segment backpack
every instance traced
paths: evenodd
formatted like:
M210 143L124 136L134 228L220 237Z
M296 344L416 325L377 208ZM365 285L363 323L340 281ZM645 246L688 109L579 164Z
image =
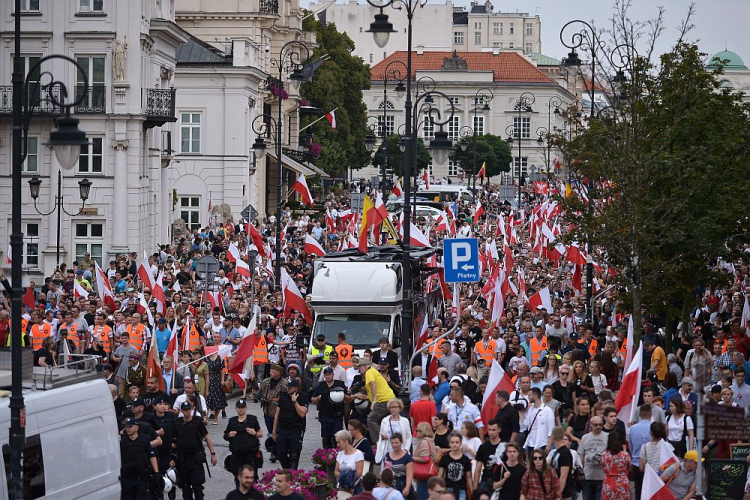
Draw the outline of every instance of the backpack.
M569 473L569 480L573 479L572 480L574 487L574 492L582 492L585 484L585 477L584 472L582 466L575 464L574 460ZM559 450L556 449L551 460L553 468L556 470L558 469L555 463L555 460L559 454Z

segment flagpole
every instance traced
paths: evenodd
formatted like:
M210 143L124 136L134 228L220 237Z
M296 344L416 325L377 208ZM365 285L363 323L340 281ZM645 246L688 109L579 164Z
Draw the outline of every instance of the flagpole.
M319 121L327 117L324 114L323 116L315 120L306 126L299 129L298 133L303 131L310 127ZM334 112L339 108L337 107L331 111L329 112Z

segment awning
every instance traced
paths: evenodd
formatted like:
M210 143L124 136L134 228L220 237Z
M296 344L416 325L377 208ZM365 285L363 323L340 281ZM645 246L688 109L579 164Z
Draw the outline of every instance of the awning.
M312 165L304 165L289 157L282 154L282 166L298 173L304 174L306 176L319 175L326 178L329 177L324 171ZM276 156L275 151L267 151L267 155L274 159L274 163L276 160Z

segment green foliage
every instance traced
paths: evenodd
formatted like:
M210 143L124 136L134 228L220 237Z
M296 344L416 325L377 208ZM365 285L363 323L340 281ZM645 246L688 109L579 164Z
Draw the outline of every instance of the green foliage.
M450 156L450 161L457 161L464 172L470 175L475 174L481 169L482 164L486 162L486 173L488 177L496 176L503 172L509 172L513 157L512 156L509 145L500 137L489 134L476 136L476 143L477 158L476 163L476 171L474 171L473 166L474 153L473 148L474 137L467 137L466 142L467 146L466 151L461 150L460 142Z
M385 149L381 143L372 160L372 165L381 169L385 159L385 154L387 151L387 168L394 169L395 177L401 177L403 174L403 160L404 154L399 150L400 135L394 134L386 138ZM417 143L417 172L411 171L412 177L428 167L431 157L422 140L418 138Z
M573 175L591 180L589 198L596 201L591 208L573 197L564 201L567 221L575 226L569 238L589 242L606 250L606 260L620 270L619 279L633 291L640 291L651 313L678 308L681 303L692 304L694 291L698 285L711 283L716 277L708 266L712 260L729 252L728 242L747 241L750 224L743 201L750 196L750 177L746 174L750 160L750 107L739 95L718 87L719 70L707 71L703 65L703 56L694 45L678 43L671 52L663 55L658 67L639 59L635 61L630 79L623 89L627 96L615 109L589 122L587 131L562 146ZM639 310L640 294L633 293L633 308ZM611 181L607 186L596 181L604 179Z
M330 58L316 72L311 82L302 85L301 94L315 107L326 113L335 109L337 128L333 130L326 119L321 120L311 127L314 135L314 140L322 145L322 154L315 164L331 175L340 176L345 173L347 168L359 169L369 165L369 155L364 146L366 114L362 91L369 89L371 80L369 67L358 57L353 56L354 43L347 34L338 32L335 25L330 23L325 27L312 16L304 21L303 28L308 31L316 31L318 47L314 51L313 60L327 54ZM319 116L304 116L300 126L304 126L315 120Z

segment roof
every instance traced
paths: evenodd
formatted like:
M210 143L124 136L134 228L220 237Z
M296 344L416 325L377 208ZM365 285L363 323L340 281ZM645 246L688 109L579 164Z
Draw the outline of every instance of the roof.
M746 70L748 69L739 55L731 51L725 50L711 56L708 66L710 68L714 68L720 65L716 63L720 61L729 60L723 67L726 70Z
M464 11L465 12L454 12L453 15L453 25L468 25L468 13Z
M536 62L537 66L561 66L561 61L552 57L539 53L532 53L527 54L529 58Z
M588 92L590 89L590 80L586 77L583 81L583 86L584 90ZM605 90L602 86L597 83L595 83L594 87L594 91L597 92L604 92Z
M232 57L225 55L222 51L210 46L198 38L191 36L187 42L178 46L176 50L176 60L177 64L188 64L193 65L197 64L206 65L223 65L232 64Z
M471 13L474 14L486 14L487 10L485 5L473 5L471 8Z
M494 71L493 81L498 82L516 82L553 83L551 79L542 72L532 63L515 51L501 51L496 55L491 52L457 52L458 56L466 60L469 71ZM412 77L414 79L417 71L439 71L442 67L444 58L451 58L454 53L450 51L425 51L420 55L416 52L412 53ZM407 51L396 51L371 68L372 80L379 80L384 73L387 65L394 61L399 61L406 64Z

